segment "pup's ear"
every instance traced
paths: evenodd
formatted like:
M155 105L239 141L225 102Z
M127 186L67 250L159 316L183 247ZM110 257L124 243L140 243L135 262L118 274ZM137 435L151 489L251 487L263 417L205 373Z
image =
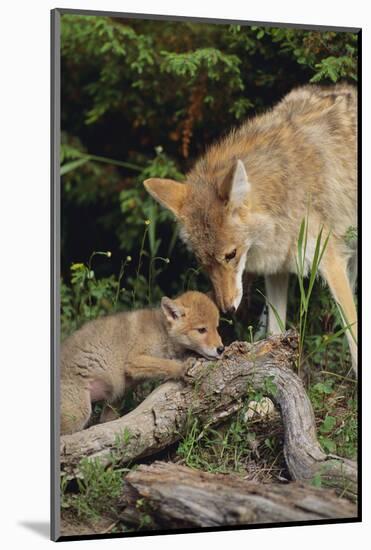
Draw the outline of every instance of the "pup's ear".
M228 173L222 182L219 188L219 195L221 199L234 208L242 206L251 189L251 186L243 163L239 158L236 163Z
M184 316L185 312L184 308L179 304L167 297L163 297L161 300L161 307L164 314L166 318L169 322L173 322L183 316Z
M179 217L182 208L187 196L188 190L188 186L170 179L151 178L144 181L144 185L146 189L152 196L156 200L171 211L175 216Z

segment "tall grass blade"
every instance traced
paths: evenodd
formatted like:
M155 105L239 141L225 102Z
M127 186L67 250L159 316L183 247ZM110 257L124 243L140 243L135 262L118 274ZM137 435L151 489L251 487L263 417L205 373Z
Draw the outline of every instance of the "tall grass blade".
M62 176L76 169L85 164L89 161L89 158L80 158L80 159L69 162L61 166L60 171L60 175Z
M299 267L297 257L296 259L297 273L300 292L300 314L304 313L307 309L307 305L306 296L304 285L304 276L300 273L300 269Z
M339 311L342 324L343 324L344 331L349 330L350 333L355 344L357 344L357 340L351 327L357 322L349 323L349 322L342 307L340 303L335 300L335 302Z
M305 230L305 219L303 219L300 227L298 239L298 248L299 268L299 273L303 273L304 258L303 257L303 242Z
M279 326L281 332L284 332L285 330L285 326L276 309L268 300L262 292L258 289L256 289L258 293L262 295L266 301L266 302L273 312L275 316L277 322Z
M318 273L320 263L328 243L329 238L330 234L329 233L324 243L322 249L321 246L323 230L323 227L322 227L317 237L315 250L312 262L310 277L307 294L307 304L310 298L316 277Z
M117 166L139 172L143 171L143 167L127 162L91 154L87 154L78 151L74 151L74 156L79 157L78 159L63 165L60 170L60 174L63 175L79 167L89 161L94 161Z
M156 211L157 207L152 201L151 204L149 208L149 213L148 218L151 222L148 227L148 238L149 242L150 254L152 257L156 255L158 247L157 243L156 242Z

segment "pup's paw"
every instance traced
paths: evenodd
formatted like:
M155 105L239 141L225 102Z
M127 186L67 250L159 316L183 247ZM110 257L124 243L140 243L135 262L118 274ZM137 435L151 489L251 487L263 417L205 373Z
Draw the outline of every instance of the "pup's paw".
M177 361L175 365L172 367L172 371L168 375L164 377L163 381L165 382L171 380L182 380L184 379L185 367L184 363L182 362Z
M184 369L182 379L186 382L190 383L189 382L193 379L192 372L195 367L197 367L199 360L199 358L191 356L186 359L183 363Z
M187 358L183 363L185 371L187 371L192 367L198 362L198 357L191 356Z

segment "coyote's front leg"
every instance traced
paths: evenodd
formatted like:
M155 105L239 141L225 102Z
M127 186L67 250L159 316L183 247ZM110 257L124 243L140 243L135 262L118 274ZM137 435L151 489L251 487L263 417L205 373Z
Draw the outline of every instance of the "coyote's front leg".
M350 349L352 360L352 366L357 375L357 314L350 282L348 277L346 261L342 257L334 246L329 246L325 254L320 267L321 272L328 284L334 298L340 306L344 323L347 327L346 334Z
M265 276L265 283L268 312L268 327L267 334L278 334L282 332L280 325L271 306L274 307L284 328L286 324L287 296L289 273L278 273Z
M126 372L133 381L139 381L161 377L164 377L174 379L181 378L185 369L185 365L181 362L176 360L168 359L146 355L139 355L134 357L130 361L130 365L126 368Z

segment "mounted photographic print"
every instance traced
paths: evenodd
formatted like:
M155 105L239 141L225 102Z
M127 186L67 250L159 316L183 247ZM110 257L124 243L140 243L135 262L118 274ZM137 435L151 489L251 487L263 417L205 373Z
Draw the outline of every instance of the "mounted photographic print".
M58 9L52 15L52 539L61 540L361 521L358 475L358 389L361 382L357 319L360 306L357 281L357 259L359 186L357 125L360 108L357 83L359 79L361 29L336 28Z

